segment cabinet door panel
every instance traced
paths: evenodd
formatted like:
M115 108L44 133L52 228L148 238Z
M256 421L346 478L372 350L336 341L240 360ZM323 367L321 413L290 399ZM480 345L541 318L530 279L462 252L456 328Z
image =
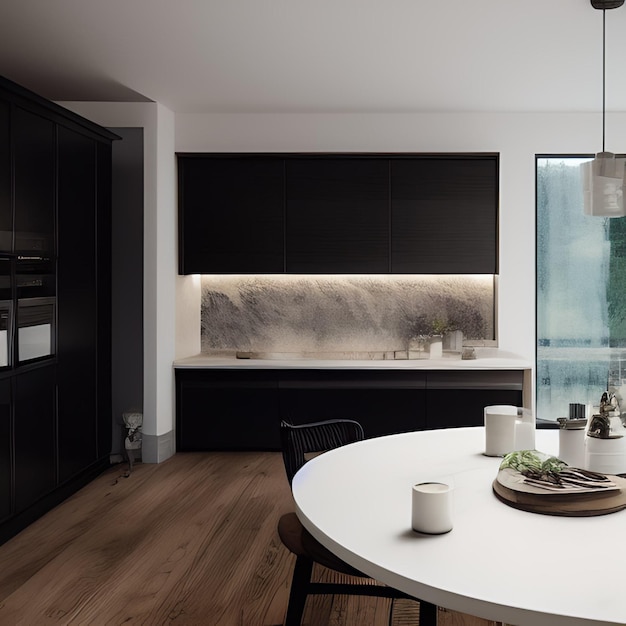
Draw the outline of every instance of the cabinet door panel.
M380 159L325 158L321 159L293 159L286 162L286 242L287 272L292 273L385 273L389 270L388 160Z
M94 204L96 195L96 142L71 130L59 127L58 294L58 348L59 426L59 465L62 482L97 459L96 423L97 407L96 365L98 322L97 310L96 249L96 229Z
M97 458L107 457L112 451L112 323L112 155L112 147L110 143L99 142L97 146L97 191L95 212L97 217L96 229L97 233L96 243L97 269L97 314L98 318L97 337ZM118 216L119 220L125 220L124 216Z
M19 513L53 490L57 483L56 476L56 457L55 408L56 402L55 365L50 365L15 376L15 407L14 430L15 450L15 512Z
M427 378L427 429L473 426L482 426L484 422L483 410L485 406L502 404L522 407L523 401L523 391L524 373L520 370L449 370L428 371Z
M279 430L277 402L277 391L273 389L251 388L223 388L186 384L182 390L181 406L184 416L184 424L180 433L178 449L183 451L204 450L279 450Z
M278 384L275 374L270 371L239 372L235 371L194 371L176 370L176 425L177 451L204 450L276 450L280 449L278 394Z
M332 419L352 419L358 421L363 427L366 438L411 431L422 430L425 425L425 391L418 389L369 389L365 388L343 389L281 389L281 418L296 424Z
M178 156L179 191L180 273L284 273L284 165L281 159L198 157Z
M391 267L393 273L497 273L497 230L498 178L497 157L447 157L443 158L414 158L393 160L391 165L392 231Z
M445 390L428 390L426 394L427 416L426 428L433 429L478 426L484 425L484 407L491 405L511 405L521 407L523 402L521 390L493 389L447 389Z
M280 386L281 418L296 423L301 423L329 419L354 419L362 424L367 438L377 436L423 429L425 424L425 396L426 376L424 372L412 370L397 371L381 370L286 370L281 372Z
M19 253L32 254L52 253L54 249L55 177L55 126L52 121L18 107L14 107L12 123L14 151L14 165L15 237L15 251Z
M11 512L12 472L11 453L12 446L11 437L11 387L9 379L0 381L0 520L9 516Z
M13 230L13 222L11 196L11 152L10 129L10 105L5 101L0 100L0 252L12 252Z

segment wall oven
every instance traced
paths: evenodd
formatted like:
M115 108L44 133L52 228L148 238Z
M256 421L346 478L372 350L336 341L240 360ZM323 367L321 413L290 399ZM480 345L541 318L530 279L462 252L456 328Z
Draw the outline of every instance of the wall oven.
M46 256L7 256L0 256L0 371L28 363L50 358L55 355L56 333L56 261Z
M56 264L53 258L41 256L17 256L15 263L15 285L17 306L16 325L17 333L15 362L19 364L53 356L55 352L56 320Z
M12 261L10 258L0 257L0 369L8 368L11 364L11 354L13 314L14 309L12 284L13 280Z
M10 354L12 321L11 316L13 305L12 301L0 301L0 369L8 367L11 361Z

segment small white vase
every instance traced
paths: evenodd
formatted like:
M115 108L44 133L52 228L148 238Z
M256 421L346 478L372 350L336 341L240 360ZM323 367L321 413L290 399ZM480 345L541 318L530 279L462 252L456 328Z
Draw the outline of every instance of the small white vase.
M443 350L443 344L441 335L436 335L431 337L429 347L429 357L432 359L442 358Z

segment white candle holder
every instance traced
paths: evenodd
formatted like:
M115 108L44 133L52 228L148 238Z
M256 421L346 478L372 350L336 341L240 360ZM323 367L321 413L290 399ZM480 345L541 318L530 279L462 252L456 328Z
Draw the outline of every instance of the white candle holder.
M451 499L452 487L446 483L436 482L424 482L413 485L412 492L412 527L414 531L426 534L443 534L452 531Z

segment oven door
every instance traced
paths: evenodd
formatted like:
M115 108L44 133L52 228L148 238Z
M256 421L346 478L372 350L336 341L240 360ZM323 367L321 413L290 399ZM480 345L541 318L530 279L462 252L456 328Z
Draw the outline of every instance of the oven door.
M48 358L55 354L56 301L54 297L43 298L27 298L18 300L17 311L17 362L21 363Z
M11 355L10 351L11 343L12 316L13 304L12 300L0 300L0 369L6 368L11 365Z
M11 257L0 256L0 370L10 367L12 363L13 321L13 315L14 307L13 303L12 276L12 269L13 263Z

